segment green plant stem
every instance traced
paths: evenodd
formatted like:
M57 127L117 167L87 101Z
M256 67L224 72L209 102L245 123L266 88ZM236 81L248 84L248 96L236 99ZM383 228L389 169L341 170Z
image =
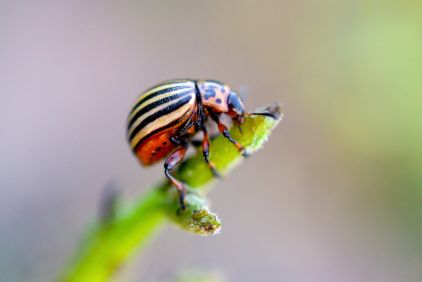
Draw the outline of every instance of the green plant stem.
M107 281L135 251L146 245L148 241L164 224L167 218L181 228L199 235L211 235L219 232L221 225L219 218L209 210L207 202L203 195L205 189L198 189L210 183L214 179L209 169L203 161L202 153L198 153L182 163L176 173L177 177L186 183L192 188L186 197L186 211L180 211L177 194L167 181L150 190L132 204L113 206L109 203L105 214L107 216L91 227L74 259L63 274L60 281L75 282L100 282ZM282 118L277 105L260 110L274 115L274 117L262 116L253 116L247 117L242 125L242 133L236 126L229 130L235 140L237 140L251 153L261 148L273 129ZM234 146L227 141L222 135L211 142L210 158L220 172L224 175L243 159Z

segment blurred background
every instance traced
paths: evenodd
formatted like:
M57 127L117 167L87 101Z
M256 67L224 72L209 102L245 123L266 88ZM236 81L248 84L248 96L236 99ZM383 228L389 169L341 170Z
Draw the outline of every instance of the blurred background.
M101 193L108 181L115 181L122 190L124 199L129 201L163 177L162 165L142 169L131 153L125 138L125 125L128 112L138 94L159 81L174 78L212 78L221 80L247 95L246 106L251 109L277 101L284 105L285 118L263 150L253 156L217 185L210 195L214 209L222 217L224 226L221 235L206 238L198 237L168 225L140 256L122 269L115 281L162 281L185 269L198 269L220 273L228 281L422 281L422 3L414 1L234 1L12 1L0 0L0 182L1 192L0 217L0 281L53 281L73 253L86 225L96 217Z

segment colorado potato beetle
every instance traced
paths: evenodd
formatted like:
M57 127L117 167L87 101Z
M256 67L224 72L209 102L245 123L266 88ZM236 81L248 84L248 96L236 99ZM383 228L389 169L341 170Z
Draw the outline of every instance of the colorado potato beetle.
M215 80L201 80L180 79L166 81L148 89L137 99L128 117L127 137L133 151L142 165L148 166L166 157L164 168L165 174L178 190L181 208L185 208L184 198L186 191L186 185L175 178L170 172L174 167L184 159L189 143L196 132L203 131L202 148L203 156L206 163L215 176L219 175L213 163L209 159L210 140L206 125L208 117L216 122L220 133L236 146L240 153L244 156L248 155L244 147L231 137L227 127L220 120L221 113L230 116L234 124L241 125L246 115L272 115L267 113L246 113L244 104L238 94L227 85Z

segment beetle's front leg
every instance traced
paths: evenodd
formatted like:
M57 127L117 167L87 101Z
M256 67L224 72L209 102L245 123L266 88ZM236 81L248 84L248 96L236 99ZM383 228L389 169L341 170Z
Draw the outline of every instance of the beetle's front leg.
M219 119L219 117L215 114L211 114L211 118L217 123L220 133L232 143L244 157L248 157L250 154L241 144L232 138L228 129Z
M165 175L167 176L167 177L173 184L177 189L179 193L179 199L182 211L183 210L185 209L185 205L184 200L186 192L186 187L183 182L180 181L175 178L170 172L174 167L184 159L188 145L186 141L177 140L179 146L167 159L164 164Z
M209 136L206 128L204 126L202 129L204 137L203 135L202 145L203 155L203 156L206 163L209 168L215 177L221 177L220 173L219 173L215 167L215 166L209 159L209 149L210 145Z

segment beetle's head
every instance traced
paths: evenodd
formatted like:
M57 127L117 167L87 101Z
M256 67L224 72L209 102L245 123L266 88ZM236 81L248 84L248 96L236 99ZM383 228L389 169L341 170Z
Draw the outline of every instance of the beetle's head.
M234 120L240 123L243 123L244 118L245 114L245 107L239 95L234 91L230 91L227 101L228 108L229 110L227 114L233 118L233 120Z

